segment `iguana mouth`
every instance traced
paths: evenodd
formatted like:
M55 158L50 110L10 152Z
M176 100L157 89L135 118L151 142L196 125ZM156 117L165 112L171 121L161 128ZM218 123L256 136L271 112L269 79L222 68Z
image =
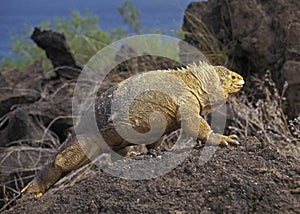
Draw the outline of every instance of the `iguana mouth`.
M232 85L234 86L232 87L237 88L242 88L245 83L245 81L244 80L240 80Z

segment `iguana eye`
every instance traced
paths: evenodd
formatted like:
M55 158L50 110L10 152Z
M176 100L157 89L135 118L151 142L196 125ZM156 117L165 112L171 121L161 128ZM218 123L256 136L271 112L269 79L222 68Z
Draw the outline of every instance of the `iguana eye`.
M232 75L231 78L233 79L237 78L236 77Z
M223 81L221 79L219 82L219 86L222 86L223 85Z

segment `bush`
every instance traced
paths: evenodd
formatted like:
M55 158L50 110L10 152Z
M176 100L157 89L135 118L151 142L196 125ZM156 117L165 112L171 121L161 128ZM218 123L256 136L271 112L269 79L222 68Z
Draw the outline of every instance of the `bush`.
M61 18L55 18L53 22L47 21L40 23L39 26L47 30L50 29L62 33L66 36L67 42L71 49L79 65L83 65L98 51L107 45L115 41L128 36L127 32L121 28L112 30L111 32L106 32L102 30L98 23L98 17L93 15L88 10L85 16L83 16L78 12L71 12L71 19ZM29 40L28 35L31 35L32 29L25 23L23 32L21 36L13 36L12 39L14 42L12 46L13 58L5 57L0 63L0 67L15 67L20 70L23 70L37 60L42 58L44 67L47 71L51 68L51 64L44 54L44 51L37 47L33 42ZM132 18L127 17L126 7L128 7L128 2L127 4L119 8L120 11L123 7L122 14L125 21L131 26L135 26L134 28L136 32L140 32L140 28L135 24L139 22L136 16ZM130 6L130 13L134 13L135 9L138 12L139 11Z

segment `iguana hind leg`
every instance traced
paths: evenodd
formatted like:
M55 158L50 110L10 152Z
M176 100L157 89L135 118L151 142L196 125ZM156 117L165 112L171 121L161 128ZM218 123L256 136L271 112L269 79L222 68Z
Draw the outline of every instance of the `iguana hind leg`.
M21 191L23 193L29 194L38 197L42 196L45 192L48 189L58 180L62 177L62 173L61 169L56 167L53 162L44 166L41 171L38 172L38 173L31 182L24 187Z
M62 177L67 173L73 170L77 169L89 161L85 153L82 148L82 145L79 144L76 137L70 137L66 143L67 144L62 146L52 160L41 169L30 183L21 190L22 193L30 194L39 197L43 195L46 191ZM90 143L88 140L86 142Z

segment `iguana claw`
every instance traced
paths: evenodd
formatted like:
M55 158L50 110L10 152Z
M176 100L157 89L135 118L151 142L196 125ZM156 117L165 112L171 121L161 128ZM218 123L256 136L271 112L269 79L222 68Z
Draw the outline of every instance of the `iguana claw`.
M239 145L239 143L236 139L238 138L237 135L231 135L227 136L219 134L213 133L211 133L208 138L207 142L212 145L218 145L218 144L227 146L229 144L227 143L234 145Z
M36 197L41 197L44 193L44 192L41 187L40 188L36 180L35 179L33 180L24 187L21 191L22 194L27 194L34 195Z

